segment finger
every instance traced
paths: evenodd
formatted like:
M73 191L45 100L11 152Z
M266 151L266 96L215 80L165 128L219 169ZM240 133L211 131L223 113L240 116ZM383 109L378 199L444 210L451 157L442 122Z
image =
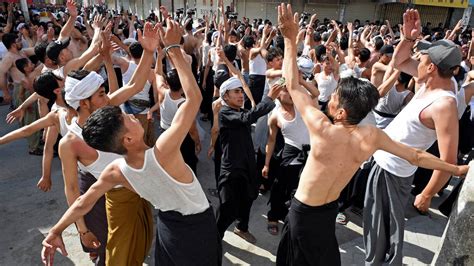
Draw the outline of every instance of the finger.
M297 23L299 22L299 15L297 11L294 15L294 22Z
M143 37L143 34L141 29L138 29L137 32L138 37L138 41L141 42Z
M47 262L46 249L47 248L43 247L41 253L41 257L42 263L46 265Z
M68 254L65 248L64 243L61 243L60 247L59 245L59 250L62 255L64 256L68 256Z

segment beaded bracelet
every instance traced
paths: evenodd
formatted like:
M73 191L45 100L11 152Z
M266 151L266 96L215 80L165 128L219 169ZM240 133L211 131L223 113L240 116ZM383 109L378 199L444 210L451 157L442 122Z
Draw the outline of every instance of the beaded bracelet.
M166 55L167 53L168 55L168 50L172 48L180 48L180 45L178 44L174 44L169 46L168 46L163 49Z

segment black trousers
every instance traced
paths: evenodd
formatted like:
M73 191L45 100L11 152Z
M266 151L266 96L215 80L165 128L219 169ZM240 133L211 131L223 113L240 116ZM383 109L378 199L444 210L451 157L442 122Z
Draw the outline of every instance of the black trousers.
M315 265L327 266L328 265L334 266L341 265L339 248L335 233L335 221L338 210L338 205L336 201L317 207L306 205L293 197L290 210L285 223L282 234L282 238L279 244L277 254L276 265L292 265L296 266Z
M275 222L279 220L284 220L288 212L288 207L287 202L291 199L293 192L297 188L299 180L299 174L301 169L304 165L289 165L279 167L279 175L278 173L276 179L274 182L271 189L270 200L270 209L268 212L268 221Z
M266 76L264 75L250 75L249 78L249 87L251 91L254 100L257 105L262 99L265 87L265 82ZM250 109L251 108L251 104L249 100L248 99L245 103L245 107L246 109Z
M227 182L220 188L225 190L226 199L224 200L219 190L219 198L220 202L217 214L217 228L222 239L225 232L230 225L236 220L238 221L236 227L240 230L246 232L248 231L248 225L251 207L253 203L253 199L249 198L247 191L248 188L247 183L248 177L243 176L243 173L239 172L235 173L230 173Z

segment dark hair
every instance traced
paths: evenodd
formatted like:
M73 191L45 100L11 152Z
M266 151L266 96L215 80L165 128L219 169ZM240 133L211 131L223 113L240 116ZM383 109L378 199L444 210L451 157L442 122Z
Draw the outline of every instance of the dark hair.
M209 44L213 43L212 42L212 36L214 32L215 31L209 31L206 36L206 42Z
M188 19L186 23L185 21L185 30L188 31L192 31L193 28L192 23L193 25L193 21L192 19Z
M54 34L56 36L60 35L60 33L62 29L60 26L54 25L53 24Z
M29 61L30 60L26 58L22 58L15 61L15 63L16 68L21 72L21 73L26 74L25 72L25 68L27 65Z
M138 42L134 42L129 46L129 50L132 57L136 59L140 59L143 53L143 49L142 45Z
M44 64L45 63L46 55L46 49L48 45L48 43L44 42L39 42L41 43L36 44L34 48L34 51L36 55L39 60L40 61Z
M82 69L81 70L77 70L71 71L68 75L68 76L78 80L82 80L84 78L91 73L90 72L90 71Z
M353 77L349 77L341 79L336 90L339 100L339 104L338 108L343 108L347 114L346 122L352 125L358 125L377 104L379 99L379 94L375 86L369 82Z
M365 62L369 60L371 55L371 53L369 49L367 48L363 48L359 50L359 58L361 62Z
M444 79L449 79L454 76L454 69L455 71L458 66L455 66L455 67L449 69L445 69L445 70L438 67L437 68L437 72L440 77Z
M314 32L313 36L313 40L316 42L321 42L322 39L321 34L322 33L315 31L317 32Z
M9 49L15 44L18 37L16 34L11 33L7 33L2 36L2 41L6 48Z
M58 77L55 76L52 71L49 71L42 73L34 80L33 87L34 91L39 95L48 99L51 101L55 101L57 96L54 92L55 89L59 88Z
M254 38L250 36L244 36L243 40L243 44L244 48L252 48L254 46L255 42Z
M382 47L384 44L384 42L382 38L380 37L375 37L374 41L375 49L375 50L379 51Z
M346 50L348 49L349 42L347 37L346 36L342 36L340 39L339 45L340 45L341 50L345 51ZM351 34L350 32L349 34Z
M230 62L234 61L237 55L237 48L236 46L231 44L228 44L223 47L223 51L225 55Z
M122 144L120 138L124 127L123 116L120 107L114 106L107 106L102 108L101 108L92 113L86 121L83 128L82 135L85 142L94 149L105 152L110 152L122 155L126 153L126 149Z
M266 58L268 62L269 62L276 58L280 56L283 56L283 52L278 48L269 48L267 54Z
M171 69L173 70L168 71L165 76L167 82L170 88L170 90L175 91L179 91L182 87L177 70L175 69Z
M277 35L275 39L275 41L274 46L281 50L282 52L282 56L284 56L284 37L281 35Z
M326 47L323 45L319 45L315 47L315 52L317 60L320 62L322 61L322 56L326 54Z
M409 83L412 78L412 76L406 73L402 72L401 72L398 78L397 77L398 82L402 83L406 87L407 87Z

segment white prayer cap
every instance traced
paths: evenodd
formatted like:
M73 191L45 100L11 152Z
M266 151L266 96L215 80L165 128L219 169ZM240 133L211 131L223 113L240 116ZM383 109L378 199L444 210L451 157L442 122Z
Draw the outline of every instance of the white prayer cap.
M313 68L314 68L314 64L312 60L308 57L304 56L300 56L297 60L297 64L298 68L303 74L303 75L305 78L309 78L312 74Z
M76 110L78 109L80 100L86 99L93 95L99 88L104 82L104 80L100 75L93 71L92 70L86 77L81 80L76 79L68 76L65 81L65 99L68 105Z
M224 95L227 91L239 88L242 88L243 85L239 79L235 77L232 77L230 78L221 84L219 92L220 92L220 96L222 99Z

